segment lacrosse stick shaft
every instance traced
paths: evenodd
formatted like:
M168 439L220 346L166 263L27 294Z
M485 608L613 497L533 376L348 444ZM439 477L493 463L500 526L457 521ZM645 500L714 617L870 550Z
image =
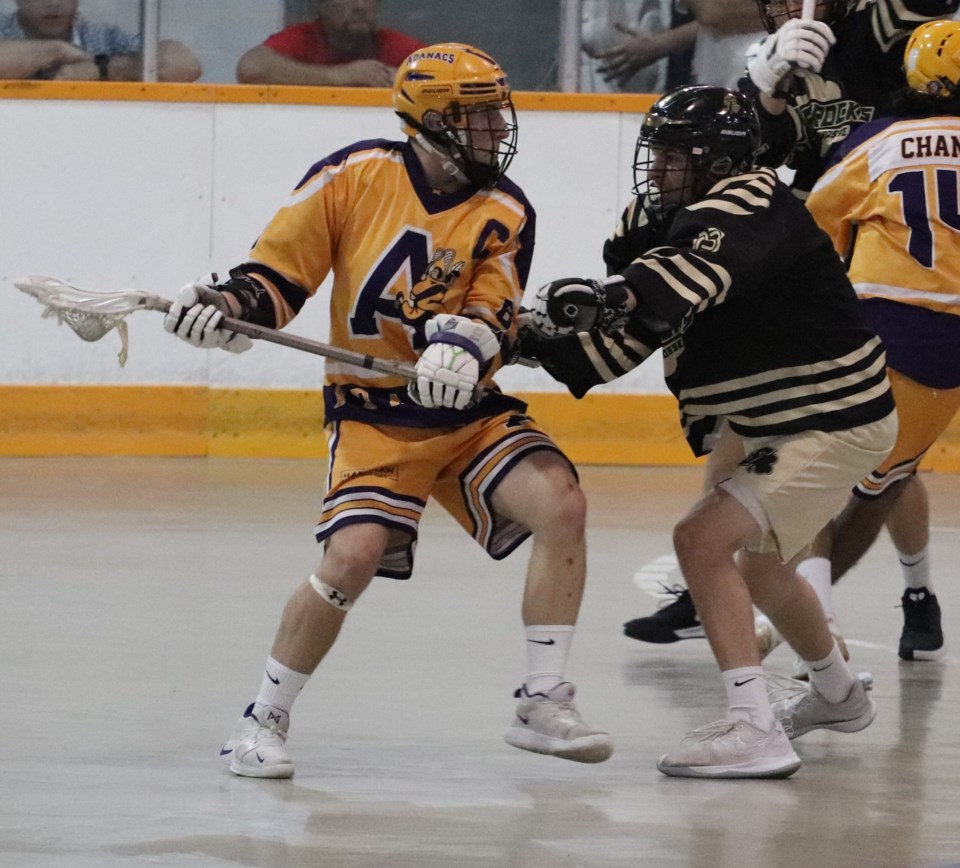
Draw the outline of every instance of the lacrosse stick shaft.
M410 380L417 380L417 374L414 366L352 351L343 349L302 337L229 317L223 317L222 328L245 335L251 338L277 344L350 364L367 369L403 377ZM167 313L173 303L165 301L157 306Z
M244 334L251 338L277 344L379 372L403 377L410 380L417 380L417 374L414 366L398 362L394 362L369 355L342 349L295 335L256 325L241 320L225 317L222 324L225 329Z
M815 18L816 0L803 0L801 15L802 20L812 20Z
M419 378L416 369L413 365L398 362L394 362L377 357L343 349L277 330L228 317L223 317L221 328L243 334L253 339L260 340L311 353L382 373L399 376L415 382ZM474 401L482 400L487 391L485 387L479 385L474 388ZM167 302L166 312L172 304Z
M244 334L252 339L258 339L314 354L378 372L403 377L414 382L419 378L415 366L399 362L394 362L377 357L343 349L287 333L228 317L223 317L222 328ZM473 394L473 401L479 401L484 397L487 391L484 386L476 385Z

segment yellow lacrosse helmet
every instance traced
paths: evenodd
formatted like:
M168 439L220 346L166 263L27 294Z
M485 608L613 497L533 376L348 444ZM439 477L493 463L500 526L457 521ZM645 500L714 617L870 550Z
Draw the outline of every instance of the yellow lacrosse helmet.
M490 55L470 45L458 43L442 43L423 48L408 56L397 71L393 91L393 104L407 135L422 137L451 157L467 178L478 186L493 186L503 174L516 152L516 118L506 73ZM494 144L478 145L479 133L495 138ZM493 121L493 114L502 120Z
M933 96L945 98L955 95L960 81L960 22L950 19L943 19L925 23L914 30L905 48L904 67L908 86L915 91Z

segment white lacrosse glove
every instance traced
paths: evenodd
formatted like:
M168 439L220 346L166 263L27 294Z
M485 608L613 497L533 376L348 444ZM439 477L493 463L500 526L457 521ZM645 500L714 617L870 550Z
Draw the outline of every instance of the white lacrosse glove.
M183 287L164 319L164 329L194 346L204 348L219 348L238 353L251 349L252 341L248 336L220 328L223 317L230 314L229 305L221 293L206 283L194 282Z
M586 278L570 278L555 280L539 288L535 295L532 307L528 311L528 321L530 326L543 337L554 337L589 331L598 325L604 330L627 313L628 292L622 277L614 276L603 281Z
M428 344L416 364L418 378L407 387L411 398L426 409L444 407L462 410L473 402L475 388L479 380L481 365L493 359L499 351L499 342L493 331L482 323L464 317L446 314L438 314L426 323L425 330Z
M814 20L790 19L774 33L765 38L747 66L748 75L760 91L768 95L775 95L783 79L800 69L819 73L831 47L835 44L836 38L831 29L825 22Z

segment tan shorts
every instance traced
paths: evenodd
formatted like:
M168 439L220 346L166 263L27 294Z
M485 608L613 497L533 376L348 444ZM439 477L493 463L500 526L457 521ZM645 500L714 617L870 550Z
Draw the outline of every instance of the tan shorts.
M892 413L887 417L871 424L836 432L813 431L786 437L742 438L746 455L718 485L744 506L759 525L761 532L759 539L746 547L752 552L776 552L784 564L800 552L845 505L855 484L883 461L893 447L897 434L897 415Z

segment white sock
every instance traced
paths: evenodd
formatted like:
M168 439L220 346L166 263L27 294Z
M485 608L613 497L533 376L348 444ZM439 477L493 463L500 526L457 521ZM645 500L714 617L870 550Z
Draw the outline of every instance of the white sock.
M574 631L574 625L538 625L526 627L526 638L528 673L524 683L529 694L540 692L545 693L563 681L566 662Z
M907 554L897 551L899 561L902 569L905 587L909 589L917 589L926 588L931 594L935 594L930 576L928 549L927 546L918 552L913 554Z
M832 650L828 656L819 661L803 661L809 673L811 682L815 685L819 693L829 702L834 703L841 702L847 698L854 685L855 678L849 669L844 660L838 644L834 641Z
M262 725L275 725L285 732L289 725L289 713L296 698L311 675L297 672L281 664L271 657L267 661L259 692L254 703L254 714Z
M765 731L773 729L775 720L766 688L766 681L761 667L744 667L723 671L721 675L726 689L728 701L728 718L732 720L742 720L750 723Z
M801 561L796 568L796 572L809 583L814 590L828 619L833 620L832 586L831 579L831 563L829 559L821 557L812 557Z

